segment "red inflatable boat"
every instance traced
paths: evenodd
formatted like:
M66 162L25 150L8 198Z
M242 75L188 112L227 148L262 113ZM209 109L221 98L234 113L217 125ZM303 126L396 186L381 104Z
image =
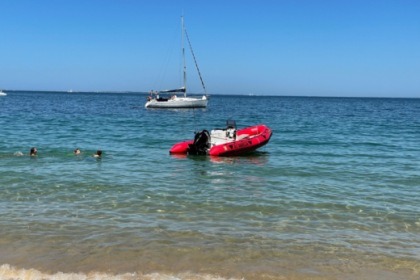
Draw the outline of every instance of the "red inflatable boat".
M222 156L228 156L241 155L255 150L267 144L272 136L272 130L266 126L261 124L237 130L236 125L234 121L228 121L227 129L215 129L210 132L206 130L196 133L194 140L189 140L175 144L170 150L170 154L186 154L199 155Z

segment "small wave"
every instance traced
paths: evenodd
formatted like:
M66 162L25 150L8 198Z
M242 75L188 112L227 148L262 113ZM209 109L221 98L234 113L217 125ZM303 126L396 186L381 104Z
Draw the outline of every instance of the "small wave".
M238 278L225 278L213 275L203 274L196 274L187 272L178 274L156 273L145 274L139 273L133 273L113 274L100 272L78 273L65 273L59 272L52 274L42 272L35 269L19 269L7 264L0 265L0 279L15 280L25 279L38 280L88 280L92 279L119 280L235 280Z

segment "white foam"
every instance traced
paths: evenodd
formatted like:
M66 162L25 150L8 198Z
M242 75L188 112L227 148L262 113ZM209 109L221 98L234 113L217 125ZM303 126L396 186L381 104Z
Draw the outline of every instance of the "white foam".
M100 272L78 273L65 273L59 272L52 274L45 273L34 269L19 269L7 264L0 265L0 279L15 280L24 280L28 279L35 280L199 280L236 280L233 278L225 278L213 275L203 274L196 274L187 272L172 275L164 273L152 273L148 274L136 273L112 274Z

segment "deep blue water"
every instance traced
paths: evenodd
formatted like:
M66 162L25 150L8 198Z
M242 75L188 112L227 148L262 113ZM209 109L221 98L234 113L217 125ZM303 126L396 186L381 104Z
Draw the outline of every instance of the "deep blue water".
M207 109L185 110L153 110L144 108L146 95L133 93L77 93L9 92L7 96L0 97L0 263L0 278L23 278L22 273L34 278L50 278L81 272L73 277L83 279L89 273L110 277L117 274L124 279L210 279L216 278L277 279L416 279L420 276L420 99L289 97L212 95ZM262 123L274 130L271 141L256 153L242 157L211 158L207 157L174 157L167 152L174 143L193 138L195 130L223 127L227 119L235 119L239 128ZM103 158L98 160L91 156L98 149L104 150ZM38 148L38 157L28 157L31 146ZM72 152L78 146L83 154L75 157Z

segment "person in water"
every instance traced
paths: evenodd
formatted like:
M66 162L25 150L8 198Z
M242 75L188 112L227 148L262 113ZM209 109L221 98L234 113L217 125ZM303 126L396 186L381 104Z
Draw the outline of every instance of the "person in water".
M97 152L92 156L96 158L101 158L102 154L102 151L101 150L97 150Z
M37 148L36 147L32 147L30 151L30 156L36 156L37 154Z
M74 155L79 155L81 152L79 148L76 148L74 151Z

